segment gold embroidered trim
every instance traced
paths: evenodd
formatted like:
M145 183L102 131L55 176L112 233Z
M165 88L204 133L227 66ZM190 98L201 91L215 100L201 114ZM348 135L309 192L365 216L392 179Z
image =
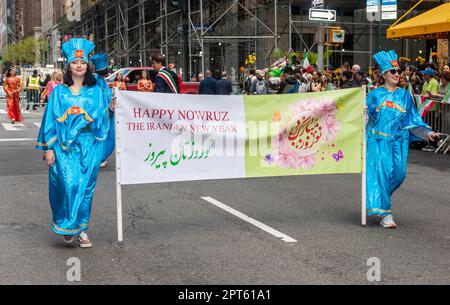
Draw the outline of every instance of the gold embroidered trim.
M77 115L84 114L85 117L87 121L88 121L91 123L94 121L88 114L84 109L76 106L73 106L64 113L65 114L56 120L61 123L67 120L68 116L71 115Z
M42 143L38 142L37 141L36 146L47 147L53 143L57 140L57 136L55 136L46 143Z
M88 224L81 224L79 228L80 229L75 230L71 230L63 229L59 227L53 222L52 221L52 226L57 230L62 232L71 233L77 233L81 231L81 229L86 228L90 225Z
M398 110L403 113L406 113L406 110L400 106L391 101L386 101L377 107L376 112L379 112L382 107L385 106L389 108L394 108Z
M391 137L391 134L381 132L377 131L376 131L372 129L372 134L377 135L385 136L386 137Z

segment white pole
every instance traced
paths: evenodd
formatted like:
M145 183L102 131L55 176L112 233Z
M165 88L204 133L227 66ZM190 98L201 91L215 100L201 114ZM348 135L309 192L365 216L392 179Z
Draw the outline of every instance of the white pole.
M114 116L115 122L115 135L116 157L116 190L117 212L117 222L118 238L118 242L123 242L123 227L122 204L122 187L120 181L121 174L120 149L119 123L116 115ZM119 104L116 98L116 105L115 112L119 111ZM113 90L116 92L116 89ZM116 94L113 95L116 96Z
M363 105L363 125L362 158L362 184L361 207L361 218L362 226L366 226L367 222L366 199L366 194L367 190L366 185L366 150L367 148L366 137L366 86L362 87L364 99L363 100L364 104Z

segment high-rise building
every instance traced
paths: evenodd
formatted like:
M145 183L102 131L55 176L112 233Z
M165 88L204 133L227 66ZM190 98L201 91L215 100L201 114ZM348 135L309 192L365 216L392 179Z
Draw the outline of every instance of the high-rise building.
M15 0L15 23L16 27L15 32L16 36L16 40L19 41L24 38L30 36L38 38L41 34L42 29L41 14L41 0Z

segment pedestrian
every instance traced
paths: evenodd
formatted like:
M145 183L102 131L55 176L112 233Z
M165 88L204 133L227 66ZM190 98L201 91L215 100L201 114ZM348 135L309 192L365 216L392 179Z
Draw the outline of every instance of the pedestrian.
M138 82L137 87L138 91L143 92L152 92L154 91L154 87L152 81L149 79L147 70L143 70L141 73L141 77Z
M42 95L44 96L44 101L43 99L44 106L48 101L50 96L55 87L63 83L64 74L62 70L55 70L51 79L48 83Z
M430 98L434 98L442 101L448 103L450 103L450 72L446 73L443 73L440 78L441 82L440 88L438 93L436 94L432 93Z
M386 228L396 228L397 226L393 219L391 205L391 197L394 192L402 183L405 179L410 138L410 133L422 139L433 139L437 137L430 127L425 124L414 105L413 99L407 90L397 87L399 79L399 68L397 60L397 55L393 50L388 52L382 51L373 56L380 67L385 80L384 86L373 90L367 97L367 112L369 120L367 126L367 194L366 198L368 215L377 215L381 217L380 225Z
M101 87L103 91L103 97L107 100L105 100L104 104L108 104L112 101L113 92L104 78L108 75L109 66L108 57L106 53L101 53L95 55L90 58L92 65L93 63L95 73L94 76L96 80L97 85ZM113 123L109 127L108 137L104 144L102 161L101 164L101 168L105 168L107 165L107 160L114 150L115 148L115 127ZM112 115L110 120L106 122L114 122L114 116Z
M228 79L228 75L226 71L222 72L222 76L221 80L217 81L217 94L220 95L231 95L232 91L233 93L232 82Z
M34 70L32 75L29 76L27 82L26 86L27 90L27 103L26 110L29 110L30 106L31 104L32 106L32 110L37 110L37 104L39 103L40 83L40 78L38 75L38 71Z
M106 104L103 90L96 82L95 78L88 68L89 62L88 56L95 47L94 43L88 40L80 38L73 38L62 45L62 53L66 57L68 65L63 84L54 88L45 111L37 141L36 148L45 151L44 159L49 167L49 198L53 216L51 227L56 234L61 235L64 242L71 243L77 235L80 248L89 248L93 245L87 234L91 216L91 207L98 174L103 153L104 142L108 134L110 112L114 112L114 103Z
M23 88L23 84L20 77L16 76L16 68L11 68L7 73L7 77L3 85L3 89L6 94L7 106L8 112L8 116L12 124L15 124L15 122L22 122L23 118L20 107L20 92Z
M48 74L46 74L46 76L44 80L40 82L40 95L39 99L41 103L41 107L44 107L46 102L47 102L47 86L50 81L51 81L52 77L54 74L54 72L53 71L52 75Z
M265 73L261 70L257 70L256 72L256 76L257 78L255 82L253 82L250 92L250 94L255 95L261 95L268 94L269 88L269 83L264 79Z
M199 90L199 94L204 95L217 95L217 81L213 78L212 77L212 72L208 69L205 74L205 79L200 82Z
M160 93L179 94L178 79L177 74L171 71L165 67L165 58L163 54L159 54L151 57L151 61L154 68L158 73L155 80L155 92Z

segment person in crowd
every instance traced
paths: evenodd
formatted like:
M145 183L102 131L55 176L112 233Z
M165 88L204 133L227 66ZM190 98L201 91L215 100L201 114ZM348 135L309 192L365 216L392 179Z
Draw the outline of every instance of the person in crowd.
M310 92L317 92L321 91L321 73L316 70L314 70L312 74L312 79L310 85Z
M30 110L30 105L32 106L32 110L37 110L37 107L39 103L40 85L40 80L41 80L37 70L34 70L32 75L28 77L26 86L27 90L27 103L26 110Z
M405 89L407 89L408 83L406 75L403 74L399 76L399 81L397 86L400 88Z
M226 71L222 72L222 78L218 81L217 82L217 94L220 95L231 95L233 91L232 84L232 82L228 79L228 75Z
M200 82L199 90L199 94L204 95L217 95L217 82L212 76L212 72L208 69L205 74L205 79Z
M11 68L7 73L5 81L3 85L3 89L6 95L7 107L8 112L8 116L12 124L14 124L17 122L22 122L23 118L20 107L20 93L23 88L23 84L21 78L16 75L16 68Z
M347 70L343 72L342 73L341 84L340 89L347 89L352 88L352 80L351 82L352 76L352 72L348 70Z
M448 65L444 65L443 70L444 73L450 73L450 66Z
M152 92L154 91L154 87L153 82L149 79L148 72L147 70L143 70L141 73L141 77L138 82L137 85L137 87L138 91L143 92Z
M180 73L176 73L176 68L174 63L172 63L168 65L169 72L170 71L177 75L177 79L179 91L180 94L184 94L185 92L184 87L182 81L182 75Z
M443 73L440 78L441 82L439 92L435 94L436 93L431 93L431 98L433 98L441 100L445 102L450 103L450 72L446 72L448 73Z
M290 67L286 67L284 70L282 80L279 88L277 94L289 94L298 93L299 89L299 84L297 80L294 75L293 69Z
M250 94L255 95L261 95L268 94L269 90L269 84L267 80L265 78L265 73L261 70L257 70L256 73L257 80L253 83L250 92Z
M247 77L244 82L244 90L247 95L251 94L251 89L253 85L257 78L256 77L256 70L254 69L250 69Z
M320 81L320 91L330 91L334 90L333 86L328 77L325 74L321 76Z
M180 93L178 82L178 75L172 71L169 70L165 65L166 63L165 56L161 54L158 54L151 57L151 61L154 68L158 73L155 80L155 92L159 93L178 94Z
M95 46L93 42L80 38L73 38L62 45L62 53L66 57L68 65L63 84L55 87L51 95L43 117L37 141L36 148L45 151L44 159L49 167L49 195L52 217L51 228L56 234L61 235L64 242L71 243L77 235L80 248L89 248L93 245L87 234L91 217L91 207L98 175L103 154L103 147L109 131L110 114L114 111L115 106L112 101L108 103L103 89L98 85L94 76L88 68L89 64L88 55L94 50Z
M297 80L297 81L299 84L299 89L298 93L304 93L308 92L309 86L308 81L303 77L301 72L297 72L299 73L295 73L295 75L294 75Z
M381 72L385 80L384 86L374 89L367 97L367 113L369 120L367 126L367 195L366 199L368 215L377 215L381 217L380 225L385 228L397 228L392 215L391 197L395 190L399 188L405 178L410 138L411 134L423 139L433 139L437 136L428 125L424 123L415 106L412 97L406 90L397 87L399 80L399 68L397 54L392 50L388 52L382 51L374 55L375 60L381 68Z
M434 70L430 68L426 68L428 69L421 71L421 72L424 77L425 82L423 83L422 90L422 94L425 98L429 98L431 94L437 94L439 91L439 82L434 78L435 74Z
M361 72L361 68L360 65L356 64L355 63L352 67L351 72L352 70L352 78L354 81L356 77L359 72Z
M123 76L119 71L116 76L114 81L111 86L113 88L111 89L117 88L119 90L123 91L127 90L126 82L124 81Z
M204 80L205 77L203 73L199 73L198 76L197 80L198 78L198 82L202 82L200 81Z

